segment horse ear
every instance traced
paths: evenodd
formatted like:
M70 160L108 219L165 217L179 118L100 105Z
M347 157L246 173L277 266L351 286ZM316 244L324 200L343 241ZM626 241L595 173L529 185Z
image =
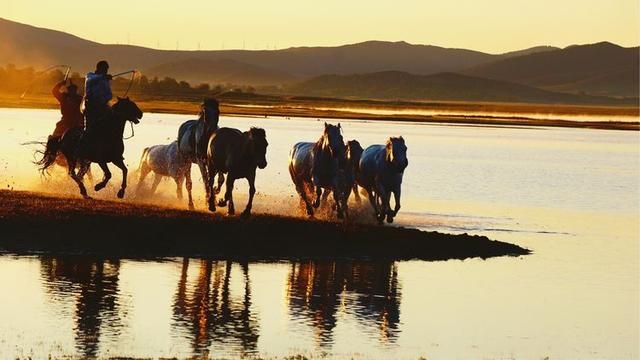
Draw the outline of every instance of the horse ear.
M324 124L325 130L328 126L327 122L324 122Z
M130 100L129 96L126 96L126 100Z
M118 96L117 95L117 99L118 101L122 100L122 98Z
M337 127L341 129L341 125L342 124L338 123Z

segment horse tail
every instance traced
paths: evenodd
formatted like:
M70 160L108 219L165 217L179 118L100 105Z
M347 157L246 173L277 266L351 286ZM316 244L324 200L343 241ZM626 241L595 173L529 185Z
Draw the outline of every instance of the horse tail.
M45 174L46 170L56 162L56 160L59 148L59 138L54 138L51 135L45 145L45 150L36 150L36 154L41 154L42 158L33 162L34 164L38 166L39 171L43 174Z
M149 153L150 147L147 147L143 149L139 164L137 171L140 171L142 168L144 164L145 159Z

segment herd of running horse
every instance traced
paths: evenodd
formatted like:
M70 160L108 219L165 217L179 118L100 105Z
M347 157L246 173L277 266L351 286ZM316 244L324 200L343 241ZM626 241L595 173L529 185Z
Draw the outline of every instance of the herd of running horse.
M364 150L356 139L344 143L340 124L334 125L325 123L322 135L316 142L301 142L294 144L289 157L289 172L309 216L314 216L314 210L332 193L337 217L341 219L348 216L348 201L352 191L356 200L360 200L358 186L365 190L377 221L391 223L400 208L401 185L404 171L408 164L405 141L402 137L390 137L384 145L371 145ZM201 104L198 119L184 122L179 128L177 140L168 145L157 145L145 148L141 156L138 189L148 174L153 172L155 176L151 190L153 194L163 176L172 177L176 181L178 197L182 198L182 187L186 180L189 208L194 209L192 194L191 166L194 162L199 167L205 187L208 208L213 211L218 207L228 206L228 215L235 214L233 191L235 180L245 178L249 184L249 199L241 216L250 216L255 191L256 168L264 169L267 165L266 154L268 145L265 129L253 127L247 131L218 126L219 114L219 105L216 99L207 99ZM70 129L60 140L60 151L70 176L78 185L82 196L89 199L83 180L92 163L97 163L104 172L104 178L94 186L95 192L103 189L111 177L107 164L112 163L122 170L122 185L116 196L124 198L128 173L123 157L124 149L123 134L127 120L137 125L144 114L135 103L128 98L118 98L112 109L112 120L103 122L101 129L89 138L81 129ZM226 181L225 193L220 199L216 199ZM393 193L395 206L391 209L390 198Z

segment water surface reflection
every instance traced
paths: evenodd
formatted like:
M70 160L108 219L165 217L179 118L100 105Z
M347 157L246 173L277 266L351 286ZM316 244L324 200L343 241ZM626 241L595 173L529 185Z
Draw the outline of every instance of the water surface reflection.
M117 337L123 325L119 313L119 295L118 280L120 268L120 260L112 260L92 259L81 257L42 257L41 262L41 271L44 288L50 301L57 302L73 299L75 303L74 318L74 337L77 351L85 357L94 357L98 354L102 323L110 328L110 334Z
M376 329L379 334L379 341L392 343L396 340L400 318L400 295L396 265L392 262L332 261L309 261L291 264L287 286L287 300L289 311L293 317L305 319L313 326L318 345L325 346L333 343L333 331L336 326L338 312L352 313L362 325Z
M226 345L244 353L252 353L256 351L259 334L259 327L256 315L251 313L251 292L249 280L249 267L247 261L236 264L241 268L242 277L233 280L243 288L241 296L234 298L230 288L232 277L232 268L234 264L230 261L192 260L185 258L182 262L181 273L174 298L173 307L172 326L188 333L194 352L199 354L206 351L213 345L214 340L222 345ZM193 279L189 279L189 265L197 269L197 276Z

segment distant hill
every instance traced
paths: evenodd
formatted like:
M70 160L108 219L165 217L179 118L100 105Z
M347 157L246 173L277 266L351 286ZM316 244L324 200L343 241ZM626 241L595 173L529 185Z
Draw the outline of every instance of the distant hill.
M184 60L180 60L155 66L142 70L142 73L150 77L155 76L161 78L165 76L187 81L194 85L201 83L218 84L248 84L256 86L288 83L297 79L293 76L286 73L240 62L229 59L217 59L213 60L194 58Z
M540 101L545 98L558 102L596 100L586 97L565 97L551 92L581 93L612 96L638 97L638 48L624 48L610 43L576 46L560 49L542 46L501 54L489 54L477 51L397 42L373 41L333 47L298 47L279 50L240 50L194 51L160 50L128 45L106 45L86 40L66 33L18 23L0 18L0 65L11 63L41 69L57 64L70 64L74 71L82 73L92 70L97 60L108 59L113 73L134 68L149 76L168 76L197 85L201 83L233 83L239 85L270 86L287 86L288 91L296 89L333 96L337 93L360 97L378 97L458 99L467 100L480 99L502 101ZM469 76L442 75L449 72L462 73ZM519 87L504 82L519 83ZM486 78L500 81L489 81L478 78Z
M263 50L178 51L168 50L159 50L136 46L122 45L105 45L86 40L66 33L18 23L0 18L0 64L13 63L21 66L28 65L41 68L60 63L72 65L75 71L85 72L92 69L96 61L103 58L110 60L115 71L132 68L151 69L162 65L177 71L177 66L184 62L188 63L194 59L212 61L230 60L259 67L268 72L276 72L278 76L273 77L274 81L310 77L329 73L346 74L395 70L419 74L430 74L447 71L458 71L508 57L514 53L495 55L464 49L452 49L427 45L414 45L403 42L370 41L356 44L331 47L298 47L279 50ZM193 69L180 70L181 75L198 82L207 76L205 72L214 70L199 66ZM262 71L257 71L257 81L265 76ZM234 72L238 67L230 66ZM246 81L254 81L249 76Z
M498 60L493 62L476 66L463 72L468 75L519 83L550 90L576 93L580 92L597 95L639 97L639 80L640 52L638 47L626 48L607 42L602 42L596 44L571 46L564 49L540 52Z
M415 75L402 72L389 71L366 74L348 75L324 75L287 87L284 91L294 94L302 94L311 96L407 100L435 100L501 102L588 104L624 104L625 102L617 99L552 92L524 85L463 75L454 73L441 73L433 75Z

